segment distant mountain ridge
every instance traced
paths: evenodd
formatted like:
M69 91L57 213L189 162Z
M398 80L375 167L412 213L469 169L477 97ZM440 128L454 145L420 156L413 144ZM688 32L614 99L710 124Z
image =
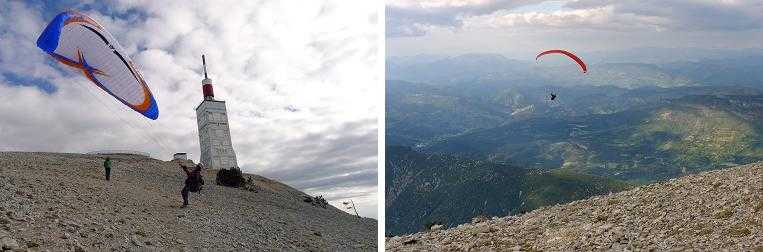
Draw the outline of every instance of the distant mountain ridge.
M585 59L590 68L589 75L582 75L572 62L552 58L539 63L531 59L522 60L510 59L498 54L468 54L456 56L442 56L430 55L418 60L414 57L401 58L397 57L389 58L386 64L386 79L426 83L434 85L449 85L478 82L497 81L531 84L540 83L561 86L604 86L608 85L626 88L635 88L645 86L674 87L702 85L707 86L760 86L759 80L763 79L763 74L756 70L763 68L763 50L732 51L716 50L697 50L696 56L689 51L677 52L678 56L672 57L668 52L674 49L649 48L641 50L620 51L620 55L609 55L599 52L591 53L591 58Z

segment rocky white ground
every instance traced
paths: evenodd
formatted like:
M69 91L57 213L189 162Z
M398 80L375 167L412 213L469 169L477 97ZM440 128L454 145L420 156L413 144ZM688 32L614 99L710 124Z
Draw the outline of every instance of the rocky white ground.
M472 223L445 230L438 230L398 237L386 238L386 249L397 251L422 250L438 250L557 251L669 251L673 250L730 251L763 251L763 163L756 163L723 170L712 171L641 187L615 194L577 201L566 204L542 208L523 215L488 219L475 219Z
M265 249L288 250L377 250L377 220L368 218L359 218L332 207L320 208L302 201L305 194L278 182L247 173L256 180L258 193L214 185L215 171L208 171L205 176L206 184L201 194L191 193L189 208L180 208L182 201L180 193L185 175L175 162L158 160L132 155L113 156L112 181L105 181L102 166L103 159L96 155L48 153L24 153L0 152L0 250L34 251L45 250L57 251L64 250L86 251L123 250L261 250Z

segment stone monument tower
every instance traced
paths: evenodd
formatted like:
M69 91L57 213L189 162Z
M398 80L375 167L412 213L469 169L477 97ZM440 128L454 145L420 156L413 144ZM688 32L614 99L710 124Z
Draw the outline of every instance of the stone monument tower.
M224 101L215 100L212 84L212 80L207 77L206 64L204 54L202 56L204 71L204 78L202 83L204 98L202 102L196 107L197 120L201 153L200 154L200 161L206 168L219 169L234 167L238 167L235 153L232 146L227 114L226 105Z

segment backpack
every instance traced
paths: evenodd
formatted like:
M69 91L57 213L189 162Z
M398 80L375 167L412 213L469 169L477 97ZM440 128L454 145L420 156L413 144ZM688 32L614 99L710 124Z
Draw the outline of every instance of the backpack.
M204 181L202 175L199 173L192 173L192 175L188 177L187 182L189 189L190 192L200 192L202 188L202 185L204 185Z

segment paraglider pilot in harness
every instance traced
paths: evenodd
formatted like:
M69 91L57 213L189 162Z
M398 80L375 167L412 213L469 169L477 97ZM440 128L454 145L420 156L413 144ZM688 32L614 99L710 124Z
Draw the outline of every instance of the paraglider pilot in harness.
M201 164L196 165L193 171L189 171L188 167L180 164L181 168L185 171L187 177L185 181L185 184L181 192L183 200L183 207L187 207L188 203L189 192L200 192L202 188L202 185L204 185L204 181L201 174L202 166Z
M550 100L553 100L551 101L556 100L554 99L558 96L556 94L552 93L550 93Z

